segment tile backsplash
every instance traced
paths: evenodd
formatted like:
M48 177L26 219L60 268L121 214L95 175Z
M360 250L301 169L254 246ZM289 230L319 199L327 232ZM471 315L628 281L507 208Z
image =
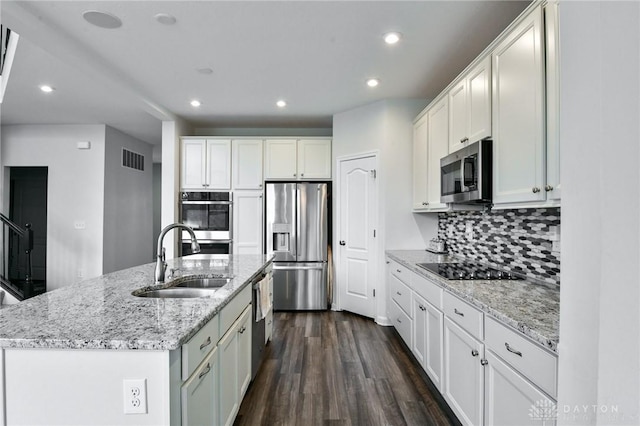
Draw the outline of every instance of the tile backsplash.
M487 211L472 211L439 213L438 228L438 237L446 240L449 252L463 257L487 263L495 267L512 271L552 284L560 284L560 252L552 250L553 227L560 227L560 208L543 208L539 209L527 209Z

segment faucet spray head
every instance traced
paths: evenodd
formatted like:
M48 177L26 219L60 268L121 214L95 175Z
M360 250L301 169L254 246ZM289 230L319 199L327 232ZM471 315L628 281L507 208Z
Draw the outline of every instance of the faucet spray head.
M201 250L196 238L192 238L191 243L191 250L193 254L200 253Z

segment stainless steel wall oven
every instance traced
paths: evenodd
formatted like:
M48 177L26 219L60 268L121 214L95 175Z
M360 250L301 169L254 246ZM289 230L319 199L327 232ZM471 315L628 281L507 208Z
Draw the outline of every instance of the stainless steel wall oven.
M231 254L233 246L232 229L233 205L231 192L182 192L180 199L180 221L193 229L200 245L202 254ZM179 247L180 255L186 255L191 254L190 235L183 230Z

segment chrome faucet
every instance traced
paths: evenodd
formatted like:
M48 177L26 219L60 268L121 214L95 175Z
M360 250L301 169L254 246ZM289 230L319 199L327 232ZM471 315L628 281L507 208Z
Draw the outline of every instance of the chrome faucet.
M189 227L180 223L174 223L165 227L161 232L158 238L157 247L157 255L155 271L155 279L156 283L160 283L164 282L167 265L165 258L165 249L162 243L167 232L175 228L183 228L188 231L191 237L191 249L192 253L200 253L200 247L197 241L194 231Z

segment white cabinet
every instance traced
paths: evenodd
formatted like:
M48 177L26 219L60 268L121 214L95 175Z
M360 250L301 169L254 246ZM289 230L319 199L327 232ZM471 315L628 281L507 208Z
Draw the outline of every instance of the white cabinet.
M414 292L413 295L413 310L414 314L413 323L413 353L438 390L442 391L443 353L443 326L444 316L442 312Z
M453 152L471 143L491 136L491 57L486 57L460 79L460 81L451 88L448 95L450 108L449 135L449 152Z
M486 351L486 359L485 425L551 425L555 424L555 401L550 398L489 350Z
M218 406L217 402L218 384L218 350L213 349L191 376L181 387L181 409L182 425L215 425L218 421Z
M232 185L234 190L242 189L243 190L258 190L262 188L263 180L263 143L262 139L234 139L232 142Z
M558 60L559 56L558 27L558 3L554 1L544 5L545 38L546 78L546 158L547 162L546 171L546 182L545 189L547 200L553 202L559 202L561 198L560 163L559 115L559 65Z
M443 396L462 424L469 425L481 425L483 420L484 400L484 370L481 360L484 355L484 345L448 318L444 318L444 381L443 386L444 392Z
M227 190L231 188L231 141L227 139L183 139L181 153L181 188L184 190L202 190L225 189Z
M546 197L545 192L545 140L544 113L545 107L544 84L543 27L542 10L539 5L506 36L496 47L492 54L493 76L492 96L493 110L493 204L543 201Z
M233 251L235 255L244 254L261 254L263 250L263 195L261 191L234 191L233 218Z
M219 420L219 424L232 425L239 408L241 401L250 381L251 363L251 307L250 305L230 328L218 343L219 357Z
M440 159L448 154L449 114L449 102L446 96L434 104L419 121L414 124L413 157L413 209L420 211L442 211L448 208L447 203L440 203L441 188Z
M266 180L271 179L303 180L314 179L331 179L331 139L267 139L265 143L264 174Z

